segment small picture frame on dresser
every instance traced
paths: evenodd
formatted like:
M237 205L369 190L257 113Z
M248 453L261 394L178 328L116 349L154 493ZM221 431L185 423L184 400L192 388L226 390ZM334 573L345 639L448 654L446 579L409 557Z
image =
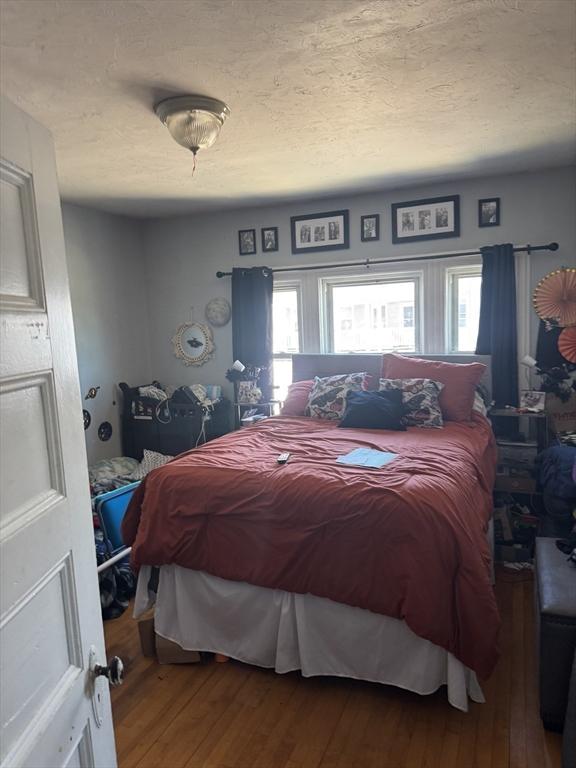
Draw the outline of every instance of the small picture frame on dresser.
M520 397L520 403L519 410L531 413L544 413L546 402L546 393L541 391L527 390L521 390Z

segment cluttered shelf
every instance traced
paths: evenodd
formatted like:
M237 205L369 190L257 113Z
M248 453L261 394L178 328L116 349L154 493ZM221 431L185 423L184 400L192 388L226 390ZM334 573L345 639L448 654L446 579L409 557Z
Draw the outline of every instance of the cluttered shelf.
M535 540L538 535L567 536L573 523L571 511L573 499L570 495L571 471L574 449L569 447L559 434L554 416L546 409L533 412L522 409L491 409L489 416L492 422L498 449L498 461L494 492L494 523L497 560L509 563L530 563L533 557Z
M541 526L541 520L545 513L538 482L537 457L554 439L546 412L521 412L515 408L503 409L492 409L489 414L496 437L498 452L498 461L494 492L494 526L496 559L501 562L514 563L525 563L532 560L535 540Z
M231 428L231 402L221 396L221 387L197 385L174 387L163 386L155 380L151 385L132 387L125 383L119 385L123 393L122 432L123 454L141 460L145 448L172 457L192 448L229 432Z
M553 427L546 412L530 412L513 409L492 409L489 413L498 445L498 464L495 485L496 491L526 494L538 494L536 457L556 440Z
M488 414L492 417L514 417L518 418L524 416L537 419L547 419L548 417L547 412L533 412L514 408L492 408Z

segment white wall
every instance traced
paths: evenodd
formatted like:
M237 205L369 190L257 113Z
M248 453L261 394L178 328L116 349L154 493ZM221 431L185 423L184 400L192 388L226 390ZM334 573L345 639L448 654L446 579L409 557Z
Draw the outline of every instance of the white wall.
M120 402L117 382L125 381L132 385L148 382L150 378L151 347L149 334L147 304L147 286L142 249L142 222L66 204L62 210L82 397L92 385L101 387L96 398L84 401L82 406L91 412L92 422L85 434L89 462L121 455ZM101 442L97 437L98 425L105 420L112 424L114 434L108 442Z
M231 324L214 331L216 356L200 368L186 368L173 356L170 338L181 323L191 319L202 320L206 301L217 296L230 297L230 278L216 279L216 270L229 271L233 266L254 265L284 266L390 257L472 249L495 243L536 244L558 241L561 249L555 253L543 252L531 255L529 265L530 293L540 277L559 265L576 265L576 175L574 167L539 172L476 179L352 197L345 197L280 206L153 220L144 223L144 249L149 295L151 364L154 377L170 382L189 383L225 383L224 374L232 362L232 341ZM444 195L461 194L461 237L426 243L391 245L390 205L394 202ZM290 244L290 216L343 208L350 209L351 242L349 250L293 256ZM481 229L477 226L477 199L494 196L501 197L501 227ZM381 240L376 243L361 243L360 238L360 215L381 213ZM258 255L238 256L238 229L257 228ZM279 248L277 253L261 255L260 227L279 226ZM530 309L530 331L529 350L534 353L537 325L536 314Z

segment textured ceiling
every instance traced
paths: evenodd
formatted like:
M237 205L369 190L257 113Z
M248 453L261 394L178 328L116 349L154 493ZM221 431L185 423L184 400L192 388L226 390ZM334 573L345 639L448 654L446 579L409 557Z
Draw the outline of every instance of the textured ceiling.
M522 170L574 162L576 109L575 0L121 0L1 0L1 84L3 93L53 130L63 199L112 211L141 216L170 214L393 187L417 182ZM151 110L156 100L171 93L201 93L227 101L232 112L215 146L199 155L197 175L191 177L191 157L175 143Z

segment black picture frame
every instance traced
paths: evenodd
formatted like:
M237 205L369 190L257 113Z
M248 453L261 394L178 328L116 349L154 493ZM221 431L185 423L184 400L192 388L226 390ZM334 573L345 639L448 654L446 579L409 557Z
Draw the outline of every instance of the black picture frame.
M291 217L291 245L293 254L301 254L309 252L329 251L349 248L349 210L347 209Z
M392 229L392 242L396 244L460 237L460 196L456 195L446 196L393 203L391 207ZM398 228L398 221L401 216L403 220L402 226Z
M277 252L279 247L278 242L278 227L266 227L261 229L261 248L263 253L270 252Z
M478 226L482 228L488 227L499 226L501 217L501 202L500 197L478 199Z
M380 214L370 214L361 216L361 242L374 242L380 240ZM369 220L375 220L374 233L371 235L367 236L366 231L366 222Z
M238 234L239 250L239 255L251 255L256 254L256 229L246 229L244 230L239 230Z

